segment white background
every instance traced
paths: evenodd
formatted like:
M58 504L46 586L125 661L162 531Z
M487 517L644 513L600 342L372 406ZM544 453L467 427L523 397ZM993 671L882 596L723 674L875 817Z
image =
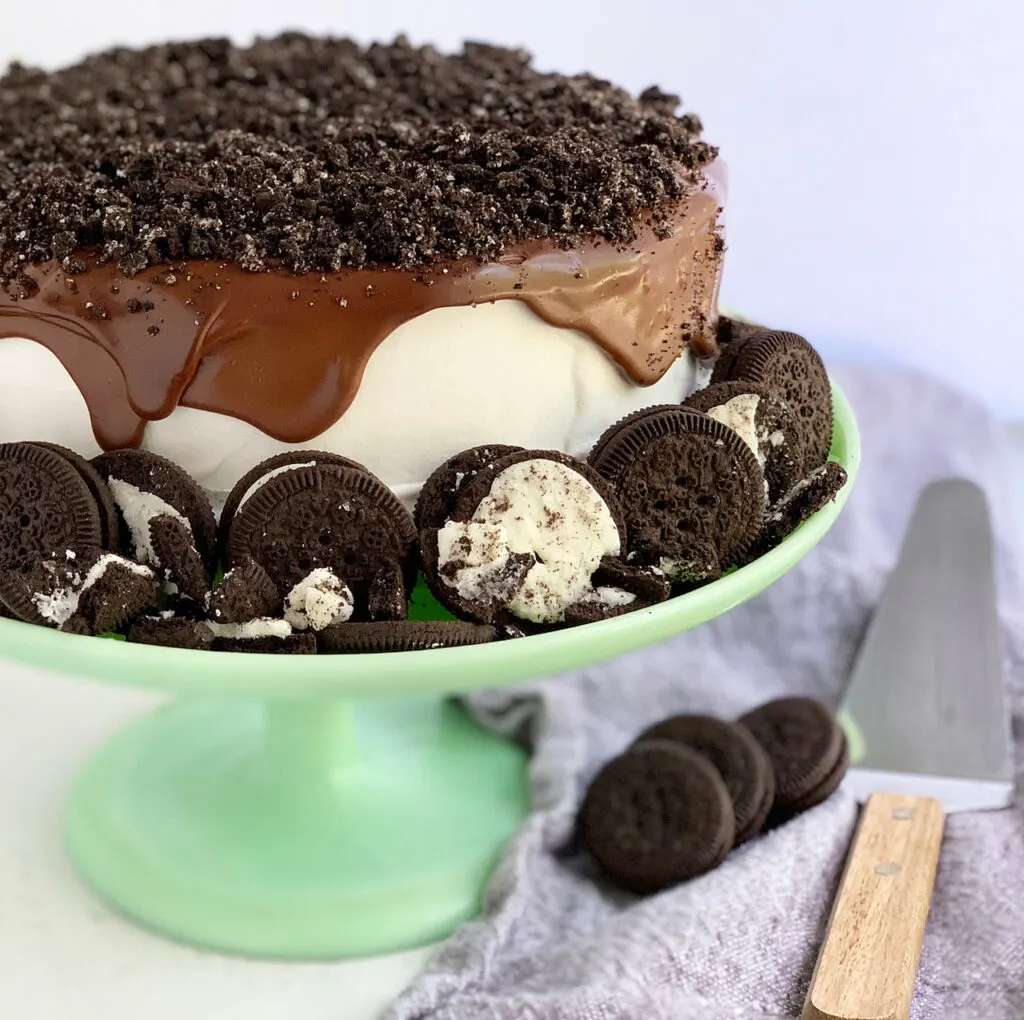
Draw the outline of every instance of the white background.
M57 0L38 6L5 0L0 39L0 64L14 57L50 67L112 42L140 43L170 37L229 34L240 40L292 26L373 40L405 30L412 40L452 48L465 36L527 46L543 68L593 71L636 90L654 82L682 95L730 164L729 249L723 298L752 315L805 332L829 352L913 362L961 383L1006 416L1024 417L1024 331L1016 304L1024 256L1024 45L1024 4L1018 0L859 0L855 4L815 0L620 0L496 0L463 4L433 0L306 0L293 6L278 1L137 3Z

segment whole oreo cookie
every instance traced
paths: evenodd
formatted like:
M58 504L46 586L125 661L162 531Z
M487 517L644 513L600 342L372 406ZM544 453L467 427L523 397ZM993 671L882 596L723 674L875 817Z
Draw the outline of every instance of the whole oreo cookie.
M749 562L776 547L801 524L820 510L835 498L846 483L848 477L844 468L836 462L828 461L799 482L766 512L761 532L746 553L743 562Z
M421 490L414 509L414 520L418 531L433 528L440 528L455 509L458 496L464 485L482 470L492 465L498 460L521 451L523 447L490 444L472 448L461 452L448 459L428 477Z
M800 474L804 475L824 463L828 457L833 437L833 412L831 388L826 369L817 352L805 338L790 332L776 331L752 337L744 343L729 370L729 381L741 380L763 385L779 395L793 414L801 431L805 457Z
M701 755L685 746L664 740L648 740L635 745L606 764L589 785L577 823L582 841L604 872L619 886L640 893L651 893L699 875L719 865L732 847L734 839L734 814L728 791L716 769Z
M776 787L773 815L789 815L801 809L800 805L818 801L814 797L827 788L838 767L845 771L842 765L845 738L832 712L823 703L811 698L794 696L774 700L758 707L740 718L739 723L746 727L766 752L774 770Z
M242 503L256 491L261 484L289 470L321 464L331 464L360 471L368 471L363 465L340 455L318 450L292 450L270 457L257 464L239 479L228 494L220 514L219 545L222 556L226 548L227 535L230 524Z
M482 623L496 623L506 612L536 626L549 626L570 619L569 607L578 602L608 615L638 598L634 593L595 588L592 577L607 557L617 557L623 550L625 531L619 502L608 482L583 463L558 452L524 450L504 457L483 469L461 489L455 509L440 529L425 530L421 536L424 576L438 600L457 615Z
M288 593L315 570L326 568L365 600L367 587L377 575L400 569L407 585L416 572L416 534L411 516L385 484L364 470L325 463L288 469L264 482L243 502L228 526L226 550L228 569L251 557L264 568L281 593Z
M739 845L758 833L764 825L774 800L774 774L768 757L751 733L741 726L708 715L675 715L651 726L637 738L637 743L649 740L665 740L686 746L707 758L720 774L729 792L735 815L735 830L734 845Z
M603 439L590 461L596 470L614 485L627 516L629 562L661 568L671 579L686 580L692 563L707 560L711 548L721 569L737 562L760 531L765 502L763 473L751 449L732 429L698 411L674 406L624 423Z
M88 460L69 448L53 443L33 441L31 445L38 446L60 454L79 474L96 501L100 517L101 533L101 547L113 552L119 551L119 522L117 508L112 495L105 481Z
M100 511L96 500L82 476L63 455L51 449L28 443L0 444L0 572L11 571L27 572L44 559L61 559L65 551L86 548L103 548L103 535Z
M122 551L140 562L149 562L153 554L149 538L149 520L160 515L169 515L187 521L195 547L208 573L212 571L216 556L216 523L207 494L187 473L168 459L148 451L127 449L104 453L93 459L92 465L105 480L117 504L121 522Z
M461 621L406 621L346 623L326 628L318 633L317 638L320 651L326 653L375 653L420 650L481 644L495 640L497 636L494 627Z
M761 465L768 488L767 493L769 501L777 500L801 478L805 458L801 431L785 403L766 387L743 381L713 384L694 393L683 402L683 406L694 408L721 422L736 431L752 450Z

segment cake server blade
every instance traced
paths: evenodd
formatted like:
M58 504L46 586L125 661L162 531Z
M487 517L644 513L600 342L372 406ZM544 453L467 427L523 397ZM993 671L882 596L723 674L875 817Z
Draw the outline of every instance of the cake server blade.
M859 652L840 715L850 743L852 766L843 784L862 801L875 791L935 797L948 812L1002 808L1012 803L1014 791L1009 712L1006 699L994 579L993 544L988 506L982 490L964 479L948 479L932 484L922 493L909 526L897 564L890 577Z
M804 1005L802 1020L908 1020L948 811L1005 808L1014 796L1009 717L1003 681L993 565L993 545L988 507L982 491L963 479L950 479L930 485L921 495L893 570L860 649L840 716L849 741L852 765L843 784L865 803Z

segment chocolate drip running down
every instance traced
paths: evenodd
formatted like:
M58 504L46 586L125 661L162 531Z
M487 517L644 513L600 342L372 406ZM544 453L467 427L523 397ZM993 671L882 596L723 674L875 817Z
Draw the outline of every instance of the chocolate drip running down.
M106 450L140 445L147 421L164 418L180 405L234 416L285 443L308 443L337 421L353 401L366 365L376 348L396 327L432 309L518 298L551 325L579 330L603 348L639 386L660 380L688 343L705 357L715 352L715 320L722 255L718 229L720 164L716 161L703 169L708 182L680 201L671 236L658 240L648 228L625 252L599 241L568 251L543 242L528 242L496 262L462 261L417 272L380 268L300 275L283 270L252 274L231 263L196 261L149 269L131 278L81 252L87 271L71 277L52 262L29 269L38 289L0 298L0 337L24 337L43 344L61 361L85 398L98 444Z

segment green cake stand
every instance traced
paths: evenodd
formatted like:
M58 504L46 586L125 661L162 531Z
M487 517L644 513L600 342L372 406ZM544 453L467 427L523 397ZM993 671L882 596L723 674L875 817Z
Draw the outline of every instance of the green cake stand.
M167 649L71 635L0 619L4 657L65 674L174 693L177 700L119 731L89 760L73 788L67 815L67 846L80 873L98 894L122 914L175 939L232 953L286 959L331 959L390 952L438 940L478 912L486 884L507 840L530 810L526 754L520 747L480 729L448 695L557 674L652 644L703 623L759 593L793 567L824 535L838 515L858 469L859 443L854 417L843 394L835 389L835 430L831 456L846 468L850 481L838 497L767 555L699 590L609 621L491 645L387 654L291 657ZM420 615L430 615L432 606L414 597Z

